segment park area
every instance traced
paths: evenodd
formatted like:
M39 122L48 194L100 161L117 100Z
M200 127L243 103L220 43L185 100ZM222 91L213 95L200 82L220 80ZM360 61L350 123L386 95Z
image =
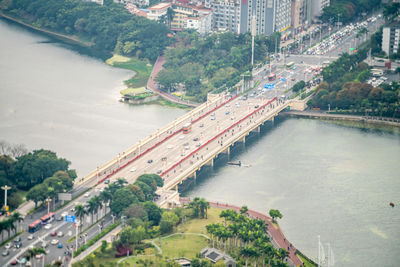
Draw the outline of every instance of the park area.
M206 229L206 225L221 222L224 220L218 216L222 210L214 208L208 210L208 219L189 219L185 222L178 225L173 234L158 237L152 240L144 240L143 243L150 247L144 249L142 253L137 255L121 258L114 258L116 251L111 248L111 244L108 244L107 249L103 253L99 248L85 259L84 262L98 266L116 266L118 262L118 266L164 266L166 260L182 257L191 258L195 258L198 253L205 247L209 245L207 238L203 235L207 235ZM160 255L157 248L150 245L152 241L161 249L162 253Z

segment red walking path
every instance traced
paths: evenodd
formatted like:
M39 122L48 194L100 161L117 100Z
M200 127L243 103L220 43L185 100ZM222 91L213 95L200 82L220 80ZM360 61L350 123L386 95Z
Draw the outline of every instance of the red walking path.
M279 247L284 249L289 252L289 257L292 263L296 266L302 266L303 264L302 260L295 254L296 249L285 237L281 230L274 227L269 216L253 210L249 209L247 213L253 218L260 219L264 220L267 226L267 231L271 237ZM211 207L219 208L224 209L231 209L240 212L241 207L234 206L229 204L214 202L209 202ZM190 200L190 198L180 198L181 203L188 203Z
M160 90L158 88L156 81L154 80L157 75L162 69L162 67L165 61L164 56L159 56L153 67L153 69L150 77L147 83L147 88L158 94L162 97L166 99L171 102L188 106L195 107L199 105L198 103L194 103L186 100L183 100Z

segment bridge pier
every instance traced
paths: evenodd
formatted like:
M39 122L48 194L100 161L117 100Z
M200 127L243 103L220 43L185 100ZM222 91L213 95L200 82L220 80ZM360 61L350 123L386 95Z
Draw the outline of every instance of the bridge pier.
M211 158L205 165L213 167L214 165L214 158Z

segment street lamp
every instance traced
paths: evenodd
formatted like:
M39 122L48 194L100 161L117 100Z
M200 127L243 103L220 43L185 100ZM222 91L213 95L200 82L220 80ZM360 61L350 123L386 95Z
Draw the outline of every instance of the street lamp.
M75 250L79 249L78 248L78 237L79 231L80 221L77 221L76 224L76 245Z
M49 214L50 202L53 200L49 197L47 197L46 200L48 208L48 212Z
M114 224L114 220L116 216L115 216L111 214L112 220L113 225Z
M5 199L4 204L5 202L4 206L6 210L7 211L8 211L7 202L7 191L11 189L12 187L5 185L6 186L2 186L1 189L3 189L5 192Z

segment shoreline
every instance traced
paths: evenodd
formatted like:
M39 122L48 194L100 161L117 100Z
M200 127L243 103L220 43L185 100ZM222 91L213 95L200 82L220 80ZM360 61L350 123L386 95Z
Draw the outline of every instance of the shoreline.
M347 121L358 122L373 125L387 126L396 127L400 127L400 119L389 118L385 117L367 116L337 114L309 111L285 111L280 113L281 115L293 117L304 117L312 119L324 120L341 121Z
M23 21L19 19L6 14L0 11L0 18L4 18L6 20L17 24L26 27L30 29L52 37L58 39L71 43L71 42L75 44L89 48L94 44L82 41L75 37L62 34L58 33L42 28L37 27Z

